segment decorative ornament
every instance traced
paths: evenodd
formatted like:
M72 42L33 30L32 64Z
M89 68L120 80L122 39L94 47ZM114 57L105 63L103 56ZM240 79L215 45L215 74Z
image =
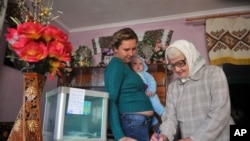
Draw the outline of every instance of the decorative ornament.
M74 59L73 66L76 67L90 67L91 65L92 56L92 52L87 46L83 45L84 46L78 46L80 47L76 50L75 55L73 61Z

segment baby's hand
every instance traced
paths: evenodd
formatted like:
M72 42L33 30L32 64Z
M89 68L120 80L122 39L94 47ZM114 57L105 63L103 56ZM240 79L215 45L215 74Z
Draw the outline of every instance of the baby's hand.
M154 95L154 93L150 91L146 91L146 95L150 97Z

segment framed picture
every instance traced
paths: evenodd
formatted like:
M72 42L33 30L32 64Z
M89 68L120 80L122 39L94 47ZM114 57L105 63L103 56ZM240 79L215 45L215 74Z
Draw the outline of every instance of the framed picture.
M18 59L17 58L16 56L15 58L15 54L11 51L12 50L7 47L9 46L6 46L5 55L4 61L4 65L5 65L18 70L22 70L26 65L26 64L25 62Z
M172 30L164 29L158 29L154 30L150 30L145 32L142 40L138 44L137 51L140 56L144 58L147 64L149 64L154 63L152 64L159 63L165 63L165 51L168 46L169 46L173 32Z
M106 66L112 58L114 54L113 50L111 46L111 44L112 36L103 36L105 37L100 37L96 39L94 39L92 40L94 51L95 54L100 53L101 53L101 60L99 64L99 65L104 66Z
M21 9L17 6L19 5L14 3L8 2L6 11L5 20L1 20L4 21L8 24L9 27L14 27L12 28L16 27L16 23L12 20L11 19L10 17L14 17L18 19L21 19L20 10ZM8 44L6 47L5 53L4 64L5 65L15 69L21 70L25 65L26 64L22 61L17 59L14 59L14 57L6 57L9 56L15 56L11 50L9 49ZM7 44L7 42L5 43Z

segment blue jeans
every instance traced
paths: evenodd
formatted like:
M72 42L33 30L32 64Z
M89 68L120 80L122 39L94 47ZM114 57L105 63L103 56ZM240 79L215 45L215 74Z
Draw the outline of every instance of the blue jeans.
M138 140L139 141L149 141L150 137L149 132L151 125L152 120L151 117L141 115L137 114L120 114L120 120L121 126L125 135L125 136L133 138Z

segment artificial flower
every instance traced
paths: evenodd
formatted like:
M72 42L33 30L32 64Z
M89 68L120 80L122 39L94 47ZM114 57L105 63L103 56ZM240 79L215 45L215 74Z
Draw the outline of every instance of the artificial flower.
M59 72L64 68L66 63L71 61L71 53L73 49L72 45L68 40L68 36L62 31L56 27L51 25L43 25L38 22L25 22L21 24L18 24L16 28L7 28L8 33L5 36L6 40L9 44L9 48L13 51L15 59L25 62L25 66L23 66L22 70L33 71L44 74L48 72L50 74L50 78L53 79L56 74L58 75L62 74Z

